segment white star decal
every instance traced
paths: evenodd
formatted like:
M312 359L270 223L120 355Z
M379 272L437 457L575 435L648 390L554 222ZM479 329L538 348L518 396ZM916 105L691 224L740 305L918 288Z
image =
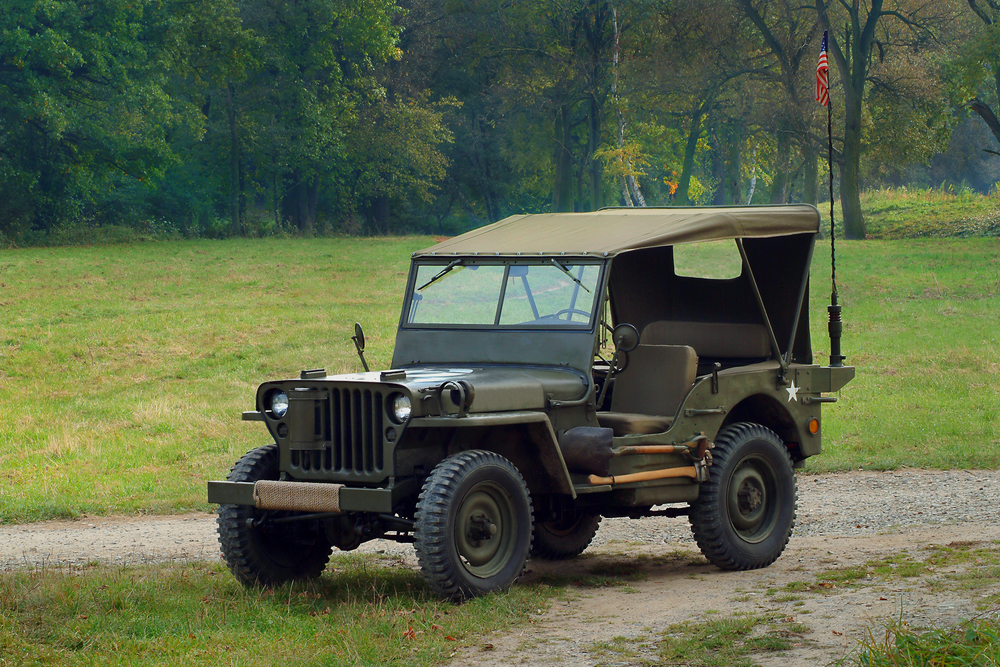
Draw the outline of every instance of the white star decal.
M797 394L799 390L794 381L793 381L790 387L785 389L788 393L788 403L795 399L797 402Z

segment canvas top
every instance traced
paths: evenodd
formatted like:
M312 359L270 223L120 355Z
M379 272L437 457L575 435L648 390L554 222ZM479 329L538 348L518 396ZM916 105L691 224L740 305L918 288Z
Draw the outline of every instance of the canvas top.
M820 216L813 205L797 204L793 205L726 207L614 208L585 213L554 213L512 216L447 240L415 253L415 257L459 255L590 255L613 256L630 250L705 241L740 238L785 236L818 232Z

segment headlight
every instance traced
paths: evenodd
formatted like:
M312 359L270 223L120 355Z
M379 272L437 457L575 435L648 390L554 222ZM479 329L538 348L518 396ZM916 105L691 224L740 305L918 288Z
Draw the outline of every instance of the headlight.
M288 410L289 404L288 396L283 392L280 391L272 395L271 402L271 409L275 417L279 419L284 417Z
M394 398L392 404L393 415L397 422L402 423L409 419L411 414L411 402L408 396L401 394L397 394Z

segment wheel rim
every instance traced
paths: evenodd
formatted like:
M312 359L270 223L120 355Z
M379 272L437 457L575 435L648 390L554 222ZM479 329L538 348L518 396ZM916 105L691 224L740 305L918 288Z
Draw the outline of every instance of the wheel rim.
M727 497L728 512L731 524L736 533L745 541L751 543L761 542L770 535L776 525L779 507L775 471L767 461L759 457L749 457L740 462L734 471L729 485Z
M512 557L515 549L515 538L517 531L517 522L512 500L501 486L492 482L481 482L472 488L463 500L456 516L455 534L457 550L463 567L472 574L481 578L491 577L502 571Z

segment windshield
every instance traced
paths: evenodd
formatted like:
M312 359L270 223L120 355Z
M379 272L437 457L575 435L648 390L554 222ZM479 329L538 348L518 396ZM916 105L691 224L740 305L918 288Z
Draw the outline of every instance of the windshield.
M481 263L462 259L446 264L418 264L405 322L409 325L443 325L509 327L563 327L590 328L598 292L601 264L568 260L540 260L536 263L499 264Z

